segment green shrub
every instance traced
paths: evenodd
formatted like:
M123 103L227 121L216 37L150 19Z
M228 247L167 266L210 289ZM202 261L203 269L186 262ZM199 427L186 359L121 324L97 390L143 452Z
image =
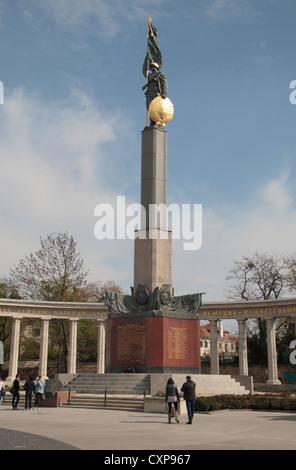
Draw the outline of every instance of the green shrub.
M272 396L268 395L243 395L238 396L234 395L205 396L198 396L195 402L195 410L205 412L216 411L226 409L232 409L277 410L296 411L296 399L285 396Z

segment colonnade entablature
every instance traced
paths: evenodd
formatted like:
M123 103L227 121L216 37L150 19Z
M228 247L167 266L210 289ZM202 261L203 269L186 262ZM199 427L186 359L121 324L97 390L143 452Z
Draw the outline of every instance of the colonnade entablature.
M106 323L109 311L105 303L78 303L56 302L44 302L24 300L0 299L0 317L12 317L12 330L10 354L8 382L13 380L17 372L18 366L20 323L22 318L33 318L41 320L40 354L39 361L39 375L47 376L48 337L49 329L49 321L53 319L68 319L70 323L70 332L68 366L68 373L76 374L77 334L77 324L80 319L89 319L97 321L98 331L98 348L97 373L105 373L106 329ZM276 318L291 317L296 318L296 298L283 299L262 301L226 302L203 303L198 312L200 320L206 320L210 322L211 355L211 374L219 374L218 338L217 329L217 321L225 319L237 320L238 324L239 358L239 375L248 376L246 321L253 318L266 318L267 331L268 383L273 384L279 384L277 368L277 359L275 335L275 324Z
M296 298L287 298L289 299L266 300L257 301L225 302L203 303L202 307L199 310L199 316L201 320L235 319L237 320L241 319L262 318L292 317L296 318Z
M8 317L12 318L12 330L10 351L9 368L8 376L6 382L13 382L18 369L20 327L20 323L23 318L41 319L40 349L39 360L39 374L45 377L47 376L48 345L49 325L50 320L55 319L66 319L70 321L70 332L68 362L68 374L76 374L77 338L77 325L79 320L96 320L98 328L98 338L97 373L105 373L105 350L106 322L108 315L108 309L104 303L78 303L56 302L46 302L6 299L0 299L0 317Z
M246 327L246 321L249 319L262 318L266 320L267 345L268 371L268 384L276 385L280 384L278 377L277 359L275 329L275 322L277 318L296 318L296 298L288 298L285 299L253 301L204 303L199 310L199 314L200 320L206 320L210 322L211 358L211 374L219 374L218 338L217 327L217 321L225 319L236 319L238 324L239 360L239 376L248 376L247 342Z
M4 317L23 318L42 318L50 320L51 319L63 318L74 319L96 319L100 321L106 321L108 314L108 309L104 303L89 303L55 302L34 301L26 300L0 299L0 316Z

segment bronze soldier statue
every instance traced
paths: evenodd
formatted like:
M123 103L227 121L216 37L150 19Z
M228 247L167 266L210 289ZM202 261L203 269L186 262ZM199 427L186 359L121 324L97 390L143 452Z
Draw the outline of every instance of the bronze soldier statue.
M149 73L147 83L143 86L143 90L147 89L145 93L146 97L146 105L147 111L149 111L149 107L154 98L161 96L164 100L167 96L168 86L166 76L159 68L159 66L156 62L152 62L149 67ZM155 122L150 118L150 125L155 125Z

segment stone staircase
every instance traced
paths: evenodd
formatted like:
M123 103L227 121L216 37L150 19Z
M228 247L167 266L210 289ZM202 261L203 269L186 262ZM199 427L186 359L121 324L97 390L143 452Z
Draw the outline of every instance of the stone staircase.
M137 411L144 411L144 396L153 394L160 390L164 391L169 375L161 374L123 374L108 373L104 374L78 374L72 381L67 384L66 388L72 392L75 391L76 395L71 398L70 403L67 403L63 406L86 408ZM196 374L191 377L196 383L196 391L197 395L211 395L228 394L243 395L249 393L248 387L246 387L242 378L223 375ZM173 374L173 378L180 391L185 375Z
M196 384L197 395L214 395L225 394L242 395L250 393L246 386L242 381L241 378L228 375L202 375L194 377Z
M196 384L196 395L217 395L221 394L234 395L243 395L253 393L252 377L238 377L227 375L196 374L195 374L191 374L192 379ZM151 394L155 394L158 391L164 391L169 375L161 374L151 374L150 378ZM185 374L172 374L172 377L180 392L182 386L185 381Z
M70 408L99 409L114 410L119 410L137 412L144 412L144 401L143 397L137 397L125 395L120 396L104 395L97 394L93 395L82 393L84 394L77 394L71 398L70 403L66 403L62 406Z
M144 394L150 394L150 378L149 374L133 374L117 373L95 374L79 373L66 387L66 388L76 392L76 394L105 394L105 390L108 395L138 395L143 398Z
M76 392L76 395L71 397L70 403L64 403L65 407L87 408L96 409L106 409L132 411L144 411L144 395L150 394L150 379L149 374L107 374L80 373L72 381L67 384L66 388L72 392Z
M167 380L170 375L162 374L117 374L113 373L109 374L84 374L81 373L65 386L65 390L77 393L63 406L70 407L94 409L105 409L135 411L144 411L144 396L153 394L160 390L164 391ZM191 377L196 383L196 391L197 395L208 395L231 394L242 395L250 393L249 378L235 377L224 375L195 374ZM172 376L180 391L181 387L184 382L184 374L173 374ZM11 406L12 396L7 391L5 401L5 406ZM24 407L24 392L21 392L21 397L19 405L20 409Z

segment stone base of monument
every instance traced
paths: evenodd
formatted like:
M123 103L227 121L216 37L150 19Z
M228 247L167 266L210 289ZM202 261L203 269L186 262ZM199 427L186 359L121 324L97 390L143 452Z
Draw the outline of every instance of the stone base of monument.
M200 321L195 318L187 318L182 315L180 319L176 313L169 316L155 312L143 312L132 316L112 314L107 323L106 342L106 372L117 373L122 372L131 367L140 373L172 373L199 374L201 370L200 349Z
M147 413L162 413L167 414L168 412L167 405L164 397L145 397L144 400L144 412ZM187 413L186 403L182 398L179 402L178 416L183 415Z

